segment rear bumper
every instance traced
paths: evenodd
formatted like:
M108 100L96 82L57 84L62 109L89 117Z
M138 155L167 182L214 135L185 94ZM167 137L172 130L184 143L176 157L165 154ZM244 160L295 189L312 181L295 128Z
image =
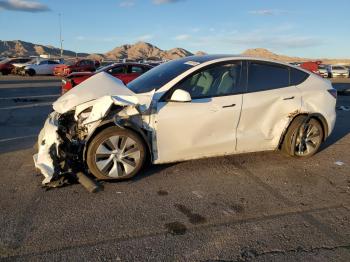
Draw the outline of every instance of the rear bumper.
M327 136L328 138L333 131L335 126L336 120L336 111L334 108L334 112L331 112L333 113L327 115L327 119L326 119L328 126L328 132Z

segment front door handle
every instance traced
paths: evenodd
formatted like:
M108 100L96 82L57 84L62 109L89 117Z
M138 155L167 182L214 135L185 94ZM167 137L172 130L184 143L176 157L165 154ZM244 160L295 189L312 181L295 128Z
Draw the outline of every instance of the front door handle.
M283 100L291 100L295 98L294 96L291 97L283 98Z
M236 106L236 104L230 104L232 105L227 105L221 107L223 108L227 108Z

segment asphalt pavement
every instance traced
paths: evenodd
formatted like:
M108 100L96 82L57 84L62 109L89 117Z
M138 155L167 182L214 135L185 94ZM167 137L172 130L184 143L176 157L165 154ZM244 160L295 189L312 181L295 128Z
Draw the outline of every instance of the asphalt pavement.
M122 182L103 182L104 191L91 195L79 184L48 190L41 187L42 176L34 169L32 158L37 135L51 109L51 104L59 95L59 78L36 78L0 77L0 261L213 261L350 261L350 110L350 96L339 96L336 129L315 157L303 160L286 157L279 152L268 152L213 158L149 167L134 179ZM350 80L344 79L337 83L350 85Z

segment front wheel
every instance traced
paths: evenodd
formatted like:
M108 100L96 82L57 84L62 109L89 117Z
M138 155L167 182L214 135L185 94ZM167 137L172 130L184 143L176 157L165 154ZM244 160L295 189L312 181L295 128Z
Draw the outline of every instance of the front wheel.
M304 116L295 118L289 127L284 139L282 146L282 151L289 155L297 157L309 157L315 154L318 150L323 140L324 134L323 129L320 123L316 119L312 118L308 121L305 122L306 117Z
M146 156L146 148L144 143L138 134L128 129L122 129L118 127L110 127L105 129L93 138L87 150L87 164L89 169L94 176L99 179L110 179L121 180L130 178L134 176L140 171L144 164Z

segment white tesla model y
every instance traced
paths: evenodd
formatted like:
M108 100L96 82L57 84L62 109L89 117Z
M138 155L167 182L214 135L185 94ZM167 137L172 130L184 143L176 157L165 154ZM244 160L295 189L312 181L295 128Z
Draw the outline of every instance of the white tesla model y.
M221 55L209 55L207 56L193 56L167 62L152 69L126 86L119 80L105 73L99 73L85 81L58 99L53 106L54 112L50 114L39 136L39 153L33 156L35 163L45 177L44 184L58 178L63 174L81 172L90 173L100 179L123 179L132 177L140 171L146 161L158 164L215 156L279 149L292 156L299 157L308 157L316 153L322 143L332 132L336 118L335 105L337 95L330 82L312 73L285 63L248 57Z

